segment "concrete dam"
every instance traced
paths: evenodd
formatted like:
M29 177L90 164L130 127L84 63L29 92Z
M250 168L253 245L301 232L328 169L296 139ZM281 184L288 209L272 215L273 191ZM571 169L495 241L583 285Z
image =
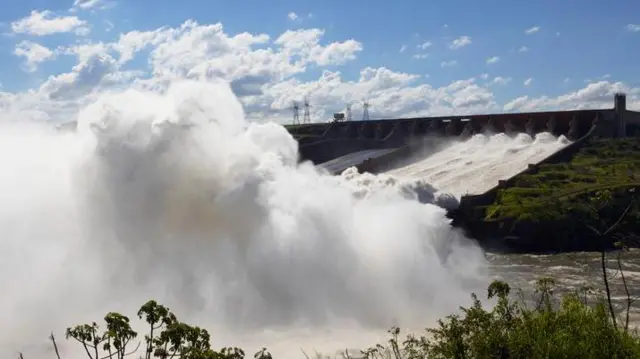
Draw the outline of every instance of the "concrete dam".
M606 109L436 117L409 118L343 122L290 126L289 130L299 142L301 159L310 161L334 174L338 174L350 167L356 167L360 172L385 173L398 177L420 177L437 187L441 186L460 198L462 208L489 203L493 200L498 189L507 186L510 178L520 173L533 170L538 164L563 162L572 157L587 139L593 137L625 137L640 133L640 112L627 111L625 94L615 94L612 108ZM475 157L477 163L472 167L483 178L482 184L469 187L465 180L470 174L455 176L450 172L457 171L464 173L466 167L472 168L466 158ZM520 155L505 156L499 151L520 152ZM443 142L450 143L444 147L438 145ZM450 167L448 171L443 171L443 167Z

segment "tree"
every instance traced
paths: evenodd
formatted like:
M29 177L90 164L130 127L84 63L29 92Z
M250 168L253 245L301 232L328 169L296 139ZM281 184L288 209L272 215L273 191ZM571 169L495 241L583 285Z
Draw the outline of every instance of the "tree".
M606 258L607 250L612 247L618 250L617 260L618 268L618 273L620 273L627 296L627 301L626 316L624 328L628 331L629 321L629 315L630 307L633 302L623 273L620 254L622 250L631 245L630 237L616 232L629 212L634 206L636 202L636 193L634 187L625 192L629 195L628 203L622 212L612 224L603 213L604 208L613 208L612 204L616 199L610 190L596 192L594 196L590 197L587 205L590 210L593 224L586 223L585 226L593 232L599 242L600 248L600 259L602 275L605 289L608 307L614 326L617 326L617 316L612 302L609 278L606 267Z
M148 325L148 333L144 337L144 359L154 358L165 359L240 359L245 357L245 353L242 349L235 347L225 347L218 351L212 350L210 342L210 335L207 330L181 322L169 309L153 300L149 300L137 312L138 318L143 319ZM104 330L95 322L73 326L66 330L66 338L75 340L83 347L88 359L121 359L136 354L141 345L140 341L131 349L133 341L138 337L138 333L131 328L129 317L111 311L104 318ZM271 354L263 348L254 355L254 359L272 359ZM58 359L60 356L55 338L52 333L50 337ZM23 359L22 353L18 358Z

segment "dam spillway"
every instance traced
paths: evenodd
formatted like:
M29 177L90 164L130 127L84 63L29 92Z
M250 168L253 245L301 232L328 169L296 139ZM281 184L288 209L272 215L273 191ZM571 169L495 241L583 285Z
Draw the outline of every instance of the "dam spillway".
M298 139L301 159L310 161L334 174L338 174L350 167L355 167L361 172L382 173L405 178L420 178L438 187L460 196L476 196L505 184L510 177L542 162L549 163L561 162L577 150L586 137L624 137L640 132L640 112L627 111L625 94L615 94L613 108L548 112L514 113L462 116L408 118L310 124L289 127L289 131ZM468 178L473 178L476 183L470 183Z

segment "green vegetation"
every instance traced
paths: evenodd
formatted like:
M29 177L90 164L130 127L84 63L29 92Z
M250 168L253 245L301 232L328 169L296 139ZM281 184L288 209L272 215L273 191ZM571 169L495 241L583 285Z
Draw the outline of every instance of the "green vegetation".
M599 221L616 217L626 210L640 188L640 138L626 138L624 139L594 139L584 146L569 163L541 165L536 173L519 175L514 178L510 187L498 191L495 201L490 206L479 209L484 221L498 223L502 235L543 238L547 243L539 246L554 250L583 247L585 239L594 235L594 231L589 227L601 228ZM632 203L625 217L616 229L617 233L626 233L633 232L635 224L640 220L640 203L636 202Z
M437 328L427 329L423 335L408 335L403 341L399 337L400 331L397 327L390 330L391 337L386 345L378 345L362 351L360 358L479 358L595 358L640 358L640 338L637 331L629 330L629 325L618 326L608 311L606 297L601 296L590 304L588 299L594 292L587 287L558 299L554 294L554 281L548 277L537 281L535 305L528 307L522 295L512 300L509 284L495 280L488 288L487 298L498 302L490 308L485 308L476 295L472 294L473 306L461 308L461 313L449 316L439 321ZM136 342L138 335L130 326L128 317L115 313L106 314L103 329L94 323L75 326L67 330L66 337L76 341L83 347L88 358L123 358L134 355L139 358L228 359L238 359L246 357L244 351L236 347L213 350L210 344L210 335L206 330L180 322L169 309L153 301L149 301L140 308L137 315L147 323L149 329L143 340ZM253 355L257 359L271 359L271 355L265 348ZM51 340L58 358L61 358L53 334Z

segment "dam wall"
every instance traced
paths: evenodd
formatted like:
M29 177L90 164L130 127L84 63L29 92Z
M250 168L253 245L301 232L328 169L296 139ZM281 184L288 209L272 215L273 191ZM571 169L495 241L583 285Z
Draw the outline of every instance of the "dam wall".
M635 131L634 125L640 125L640 113L626 110L626 99L624 95L620 94L616 94L614 98L615 106L613 110L602 110L590 113L595 115L587 132L577 139L572 139L572 143L562 148L536 164L529 164L525 170L517 174L506 180L499 181L496 186L482 194L462 196L460 201L460 205L457 211L461 213L471 214L476 207L487 206L494 202L499 190L510 187L514 184L516 178L525 174L535 174L542 165L562 163L570 161L584 145L588 143L589 139L596 137L605 138L630 136L632 131ZM577 121L580 117L575 116L572 121Z
M427 135L458 138L463 139L478 133L527 133L533 136L540 132L549 132L557 136L563 135L573 141L577 141L588 134L599 137L623 137L640 130L640 113L626 110L626 98L624 94L615 94L613 108L605 109L520 113L488 114L484 115L396 118L365 121L334 122L288 126L288 131L298 139L301 159L319 164L351 152L375 149L398 148L411 145Z

